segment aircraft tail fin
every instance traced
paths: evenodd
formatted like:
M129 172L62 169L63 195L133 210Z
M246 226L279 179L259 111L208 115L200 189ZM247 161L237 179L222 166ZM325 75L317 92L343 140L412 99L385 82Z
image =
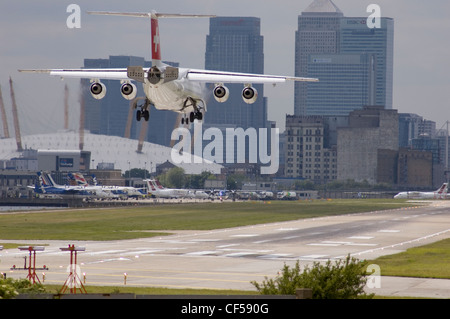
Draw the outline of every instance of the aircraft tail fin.
M162 185L157 178L155 181L155 183L157 186L157 188L162 189L166 188L163 186Z
M437 190L438 194L442 194L445 193L443 194L447 193L448 189L448 185L449 184L445 183Z
M140 13L132 12L128 13L122 12L107 12L89 11L88 14L100 15L123 16L132 17L147 18L151 18L151 37L152 59L152 66L159 66L162 64L161 55L161 51L159 29L158 19L161 18L207 18L216 17L213 15L205 15L183 14L174 14L158 13L154 11L147 13Z

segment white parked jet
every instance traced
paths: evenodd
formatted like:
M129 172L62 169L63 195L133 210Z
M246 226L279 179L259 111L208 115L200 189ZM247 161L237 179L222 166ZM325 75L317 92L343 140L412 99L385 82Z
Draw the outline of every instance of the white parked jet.
M189 190L185 189L176 189L166 188L162 186L158 179L146 179L148 180L144 180L147 184L148 190L147 188L148 194L154 195L155 197L162 198L185 198L188 196Z
M163 14L153 11L149 13L92 12L87 12L91 14L149 18L151 22L151 33L152 67L133 66L121 69L72 69L18 70L22 72L45 73L63 78L83 78L91 80L90 91L94 98L101 99L106 96L106 87L100 80L121 80L121 94L125 99L134 101L135 109L139 99L145 100L144 104L140 106L136 116L138 121L143 117L147 122L149 118L149 106L153 104L157 110L169 110L184 114L182 122L188 124L196 119L201 121L206 110L206 96L205 83L215 83L213 94L216 100L220 102L226 102L229 96L229 89L223 84L230 83L240 83L244 84L242 95L243 100L250 105L257 100L257 90L251 85L265 83L275 84L290 81L317 82L319 79L284 76L277 76L216 71L172 67L162 62L158 18L201 17L215 17L208 15ZM142 83L146 98L141 98L136 98L137 88L133 82L138 82Z
M401 192L394 196L395 199L447 199L448 197L448 184L444 183L439 189L433 192L423 192L413 191Z

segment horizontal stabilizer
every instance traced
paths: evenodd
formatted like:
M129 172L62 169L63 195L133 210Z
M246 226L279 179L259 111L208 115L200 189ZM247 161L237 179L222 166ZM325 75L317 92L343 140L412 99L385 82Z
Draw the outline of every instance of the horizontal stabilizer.
M189 14L176 14L158 13L154 11L148 13L134 12L110 12L92 11L88 11L87 14L100 15L123 16L131 17L152 18L209 18L216 17L216 15L209 15Z

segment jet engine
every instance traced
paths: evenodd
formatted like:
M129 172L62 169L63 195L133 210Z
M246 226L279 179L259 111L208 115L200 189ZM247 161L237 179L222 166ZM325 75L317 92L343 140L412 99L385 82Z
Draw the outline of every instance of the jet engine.
M121 87L121 93L124 99L125 98L127 100L132 100L136 97L137 93L137 89L135 85L131 83L123 83Z
M242 92L242 96L245 103L249 104L253 104L257 100L258 94L257 90L255 88L251 87L245 87Z
M229 97L229 92L228 88L222 85L217 85L214 90L214 96L217 102L218 102L222 103L227 101Z
M104 98L106 94L106 87L103 83L99 82L93 82L90 87L90 91L92 95L95 99L99 100Z

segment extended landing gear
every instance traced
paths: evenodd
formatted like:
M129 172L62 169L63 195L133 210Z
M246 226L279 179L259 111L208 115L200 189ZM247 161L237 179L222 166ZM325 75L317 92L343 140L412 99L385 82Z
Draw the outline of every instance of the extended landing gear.
M134 107L136 110L139 106L140 109L141 110L137 110L136 115L136 119L137 121L141 121L141 119L143 119L148 122L149 120L150 113L149 111L150 101L147 99L145 99L145 101L143 105L138 106L137 103L138 100L142 98L138 98L134 100Z
M181 121L182 125L186 124L193 123L196 118L199 122L203 120L203 115L202 111L203 107L199 107L198 105L198 101L190 97L189 96L184 103L183 110L189 107L193 107L194 111L189 113L189 118L185 112L185 114Z
M136 119L137 121L141 121L142 117L146 121L148 122L149 120L149 111L148 109L146 110L137 110L136 115Z
M193 123L195 119L202 121L203 119L203 113L200 111L196 111L198 112L191 112L188 118L186 114L184 116L181 120L181 124L186 124Z

